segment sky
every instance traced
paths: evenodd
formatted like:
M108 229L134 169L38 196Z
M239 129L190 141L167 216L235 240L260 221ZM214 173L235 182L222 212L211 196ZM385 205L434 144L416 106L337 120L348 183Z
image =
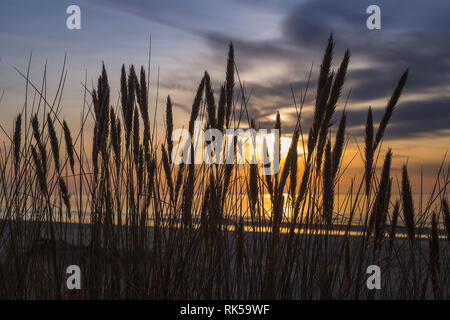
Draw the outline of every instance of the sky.
M75 125L79 122L84 93L82 84L86 78L90 89L97 78L103 61L109 74L113 102L117 100L121 64L147 65L151 36L151 105L164 106L166 96L170 94L175 103L175 126L185 126L195 90L205 69L211 74L216 94L224 80L228 43L233 41L239 76L250 94L249 113L261 127L271 128L276 110L280 111L286 133L292 131L295 112L291 92L291 84L298 98L306 86L311 65L312 79L304 111L303 124L307 127L311 120L316 81L321 60L328 36L332 32L336 42L334 62L336 69L346 49L350 49L351 59L343 95L338 104L336 119L340 116L348 95L349 161L363 143L362 131L368 107L373 106L375 123L380 120L384 108L401 74L408 67L410 71L408 82L386 133L385 146L391 146L395 155L394 170L406 161L417 173L423 165L427 183L432 185L435 174L450 144L450 21L450 2L446 0L424 1L385 0L381 1L351 0L340 1L330 0L177 0L173 1L115 0L2 0L0 4L0 60L1 125L11 129L14 117L23 107L25 82L15 69L25 72L31 55L30 76L35 85L41 83L45 65L47 72L47 95L55 95L65 55L67 55L67 78L62 99L64 117ZM72 3L81 8L81 30L70 30L66 28L67 8ZM381 30L369 30L366 26L367 6L377 4L381 10ZM358 154L351 167L356 170L362 163Z

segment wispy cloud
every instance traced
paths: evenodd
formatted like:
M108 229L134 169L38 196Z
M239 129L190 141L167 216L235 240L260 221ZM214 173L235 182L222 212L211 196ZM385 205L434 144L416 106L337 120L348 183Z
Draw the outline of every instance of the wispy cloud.
M130 59L130 41L150 33L161 36L155 44L154 57L156 63L162 63L161 86L165 93L181 93L174 98L184 111L190 104L191 93L204 68L210 70L217 90L223 79L227 47L230 40L235 44L237 65L247 92L253 92L249 107L250 114L258 122L269 125L270 114L281 111L287 126L293 125L293 105L290 84L298 96L305 87L310 67L314 63L313 80L304 115L308 122L317 71L327 38L331 31L336 39L336 57L334 61L337 65L345 49L349 48L352 54L344 96L352 89L348 107L350 125L360 125L365 116L364 108L371 104L377 116L386 103L402 71L409 66L410 74L399 108L392 119L391 135L397 138L425 134L441 135L448 125L450 102L448 92L450 80L450 21L446 15L450 10L450 3L446 0L436 0L430 5L420 0L403 1L397 0L381 0L376 2L381 8L382 30L371 31L366 28L366 8L373 2L366 0L303 0L265 1L247 0L222 1L218 0L167 1L121 0L84 0L79 4L85 9L85 26L94 32L94 36L73 33L68 37L65 29L55 29L53 25L60 24L60 17L51 14L54 2L46 0L25 15L37 15L53 22L47 26L56 37L45 36L44 31L15 23L13 14L2 19L16 36L7 42L6 57L14 57L14 47L18 41L11 40L26 36L35 39L32 50L39 51L39 43L48 47L67 46L58 42L64 39L77 39L77 46L68 53L80 61L96 61L101 48L107 48L102 58L113 62ZM103 37L93 29L93 18L102 31ZM143 31L142 26L149 22L152 28ZM15 8L13 2L7 2L7 8ZM105 34L112 26L114 31L113 35ZM148 46L141 43L139 51ZM64 3L57 8L63 12ZM344 98L338 107L341 111ZM111 59L120 52L122 56ZM168 43L161 46L161 41Z

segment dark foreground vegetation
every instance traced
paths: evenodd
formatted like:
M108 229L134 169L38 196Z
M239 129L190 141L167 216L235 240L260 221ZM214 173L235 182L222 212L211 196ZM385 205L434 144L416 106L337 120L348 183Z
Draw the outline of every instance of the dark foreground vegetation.
M175 165L171 162L173 122L172 100L167 96L164 135L157 131L156 111L149 107L148 80L145 70L122 67L120 98L116 106L112 105L107 73L104 66L95 88L89 90L86 84L79 132L71 131L61 115L61 100L66 74L63 70L57 94L51 99L45 95L45 76L42 85L31 83L27 74L21 74L27 82L27 95L32 94L15 120L13 132L4 134L0 157L0 298L24 299L129 299L134 298L157 299L305 299L450 298L449 271L450 221L447 186L450 172L443 165L437 174L435 187L424 207L415 208L406 164L402 169L399 201L393 199L394 188L390 170L393 151L382 147L383 137L407 79L408 71L401 75L389 99L382 119L373 119L369 107L365 129L365 148L361 150L365 168L358 180L354 180L341 205L336 205L337 184L346 175L343 161L346 145L346 111L337 113L350 55L347 51L338 67L332 71L333 40L330 36L322 62L315 91L314 117L306 127L302 115L307 89L298 99L292 94L298 117L294 132L284 132L279 114L273 126L292 138L291 146L277 174L261 176L258 164L239 166L231 164L203 165L185 164ZM238 76L233 48L230 44L225 80L218 94L214 94L209 74L205 72L196 91L187 128L192 136L195 120L201 120L206 128L257 128L247 108L248 98ZM66 267L72 264L80 265L82 273L82 290L66 290ZM366 268L374 263L382 269L382 290L368 290ZM263 201L265 193L270 196L269 208ZM297 154L297 145L302 146L303 154ZM405 237L400 237L399 229L404 230Z

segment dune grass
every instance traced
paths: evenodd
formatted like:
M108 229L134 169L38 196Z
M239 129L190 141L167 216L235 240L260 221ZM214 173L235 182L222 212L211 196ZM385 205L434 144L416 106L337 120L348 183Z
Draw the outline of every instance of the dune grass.
M377 128L369 107L365 126L364 169L359 178L353 181L341 205L336 205L338 182L346 177L343 162L347 141L346 128L347 111L343 111L335 124L336 109L340 102L350 56L347 50L336 71L332 70L334 43L330 36L318 77L313 119L309 130L305 130L302 115L307 90L298 103L293 95L298 118L293 132L284 132L279 113L274 124L283 134L292 136L291 145L278 173L265 176L260 174L260 165L207 164L172 164L171 156L174 146L171 137L174 127L173 100L167 96L165 112L165 133L157 132L156 109L152 117L149 105L149 86L145 69L121 68L120 101L113 107L107 73L104 66L94 88L89 89L86 80L80 129L73 133L61 114L61 97L65 82L65 70L61 75L60 85L54 100L45 96L45 76L41 88L21 73L35 99L27 103L14 121L13 133L3 130L5 142L0 149L0 298L15 299L294 299L444 299L450 298L449 258L450 234L447 185L450 180L443 164L436 177L436 184L425 208L414 208L407 165L402 168L399 201L390 196L394 191L390 164L395 150L381 151L385 131L395 110L408 76L407 70L400 76ZM206 128L257 128L247 107L248 98L238 76L232 43L229 50L224 83L216 96L209 74L205 72L195 94L187 127L192 136L195 120L201 120ZM65 285L67 265L78 264L82 271L82 290L67 290ZM368 290L366 268L374 263L382 269L382 290ZM303 146L304 154L297 153L297 145ZM91 125L94 129L92 136L87 133ZM270 206L263 202L268 195Z

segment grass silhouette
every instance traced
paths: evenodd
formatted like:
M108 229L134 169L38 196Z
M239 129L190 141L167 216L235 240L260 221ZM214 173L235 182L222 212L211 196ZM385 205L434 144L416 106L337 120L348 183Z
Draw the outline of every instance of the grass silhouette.
M60 88L53 103L23 73L29 87L36 92L39 103L25 107L15 120L13 133L4 132L7 140L0 152L0 297L10 299L133 299L377 299L401 298L408 299L448 299L450 295L448 270L450 237L447 185L450 180L441 166L436 185L425 208L418 211L414 206L407 166L403 166L399 202L392 198L391 149L385 154L380 176L376 174L384 133L395 110L408 76L407 69L396 85L377 129L369 107L365 129L364 170L345 195L344 206L336 206L336 187L346 171L341 162L345 153L347 111L343 112L338 125L333 122L350 60L350 52L346 52L336 72L332 70L334 42L330 35L320 69L312 123L308 132L303 129L301 110L292 133L291 145L278 173L262 177L258 163L242 166L231 164L173 164L170 159L174 146L171 140L173 129L173 101L167 96L164 139L157 139L156 120L150 117L146 70L122 67L120 81L120 104L111 107L108 76L104 66L94 90L85 89L81 128L75 134L61 118L60 98L65 78L61 77ZM187 128L193 136L195 121L201 120L206 128L257 128L247 109L248 101L236 72L233 44L230 44L224 82L218 97L214 95L210 75L206 71L196 91ZM82 271L82 290L67 290L65 282L67 265L78 264ZM374 263L382 269L382 290L368 290L366 268ZM284 130L278 113L273 128ZM304 155L297 152L297 145L306 143ZM303 109L304 99L298 104L294 101L297 110ZM87 133L90 124L95 129L91 138ZM329 133L332 126L337 129L334 137ZM270 205L263 203L266 196L270 198ZM362 223L357 223L356 216L363 217ZM193 150L193 144L181 147Z

